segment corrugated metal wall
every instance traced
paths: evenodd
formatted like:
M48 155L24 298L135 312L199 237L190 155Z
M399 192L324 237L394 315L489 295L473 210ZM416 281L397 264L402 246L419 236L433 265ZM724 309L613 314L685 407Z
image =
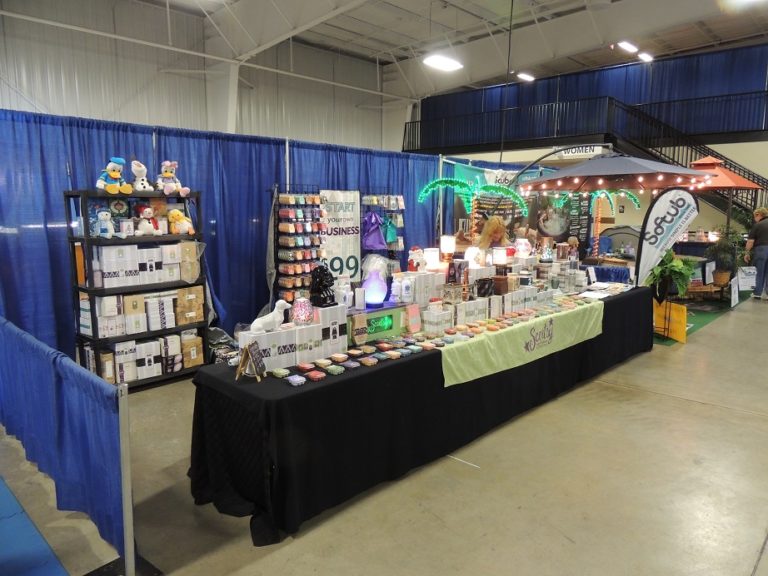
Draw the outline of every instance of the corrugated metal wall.
M381 148L382 120L381 97L374 95L243 67L239 75L254 87L240 83L238 118L238 132L370 148ZM292 48L293 66L291 71L291 48L286 42L277 47L258 56L254 63L274 68L278 68L331 81L377 90L377 68L374 64L340 55L335 55L295 43Z
M221 128L208 125L206 103L205 62L201 58L5 17L0 18L0 108L204 130ZM238 133L242 133L374 148L382 148L382 124L381 97L243 67L239 75L249 84L241 83L238 93ZM169 44L165 8L133 0L0 0L0 8L12 12L161 44ZM280 68L333 81L377 89L377 69L374 64L295 44L292 49L285 43L257 57L256 63ZM174 47L204 52L206 28L202 17L172 10L171 40Z

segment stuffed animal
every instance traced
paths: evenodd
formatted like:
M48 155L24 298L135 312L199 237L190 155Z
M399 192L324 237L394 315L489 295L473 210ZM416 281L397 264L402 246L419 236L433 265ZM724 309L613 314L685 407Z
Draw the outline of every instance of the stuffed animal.
M106 167L100 175L96 183L96 188L105 191L110 194L117 194L121 192L125 194L132 194L133 188L123 179L122 174L123 168L125 164L125 159L118 157L112 157Z
M154 189L147 177L147 168L140 161L133 160L131 163L131 169L134 176L133 189L135 191L153 191Z
M426 262L423 251L419 246L414 246L410 248L408 256L408 271L417 271L426 270Z
M261 317L255 319L252 323L250 329L253 332L270 332L276 330L283 323L285 310L289 310L292 306L282 299L276 302L273 311Z
M149 206L141 204L136 207L136 212L138 216L138 222L135 231L135 236L152 235L158 236L163 234L159 228L157 220L154 216L154 210Z
M167 216L169 224L169 230L170 234L185 234L194 235L195 231L191 219L184 215L182 211L178 209L173 209L169 211Z
M115 235L115 229L112 220L111 212L107 210L97 212L97 219L94 226L94 233L102 237L109 239Z
M157 190L162 190L167 196L177 191L180 196L184 197L188 195L191 190L187 187L183 187L176 175L176 170L179 162L166 160L161 163L161 174L157 176L156 185Z

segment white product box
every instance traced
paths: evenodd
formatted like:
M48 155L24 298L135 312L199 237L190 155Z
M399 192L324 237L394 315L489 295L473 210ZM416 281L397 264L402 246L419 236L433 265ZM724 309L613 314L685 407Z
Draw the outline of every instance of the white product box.
M497 318L502 315L503 305L502 296L498 295L490 296L489 318Z
M183 367L183 358L181 344L181 339L179 335L169 335L157 339L160 349L162 360L163 373L172 373L181 371Z
M258 337L260 333L248 331L242 331L238 333L238 347L241 349L245 348L245 347Z
M160 330L164 330L170 328L174 328L176 324L175 316L172 312L168 314L147 314L147 323L149 331Z
M322 329L319 324L311 324L313 325L297 326L294 331L296 347L295 352L296 356L295 361L296 365L303 362L311 362L323 356L323 350Z
M136 360L131 361L119 362L115 361L115 377L116 383L126 383L138 380Z
M121 296L106 296L104 297L96 297L96 304L97 314L104 317L113 316L117 316L118 314L122 314L123 302Z
M472 320L468 320L468 302L460 302L455 305L455 325L465 324Z
M133 314L129 315L125 315L125 334L139 334L147 331L147 316L144 314Z
M322 330L323 348L323 358L335 353L343 353L347 347L347 307L338 303L337 305L324 308L315 308L315 323L320 325Z
M133 220L129 219L122 219L119 223L119 231L127 236L134 236L135 232Z
M489 310L489 298L482 297L484 298L477 298L474 302L474 315L475 321L485 320L488 318Z
M168 222L167 218L158 218L157 220L158 226L158 230L160 231L162 235L167 235L168 233Z
M162 264L162 277L161 282L176 282L180 280L180 264L171 264L164 262Z
M262 352L266 369L270 370L278 368L286 368L296 364L296 328L282 330L277 330L256 335L256 339Z
M115 362L132 362L136 360L136 341L134 340L127 341L116 343L112 346L115 354Z
M510 292L502 296L503 314L510 314L513 310L513 297L511 292Z
M158 263L161 262L158 253L160 249L150 248L139 249L138 258L138 266L140 283L146 284L159 283L162 279L158 272L159 268Z
M171 264L179 264L181 261L181 250L179 244L166 244L161 246L162 256L161 254L162 261L164 265Z
M160 353L160 343L156 340L137 342L136 349L136 358L137 375L138 379L143 379L161 375L162 373L162 357Z

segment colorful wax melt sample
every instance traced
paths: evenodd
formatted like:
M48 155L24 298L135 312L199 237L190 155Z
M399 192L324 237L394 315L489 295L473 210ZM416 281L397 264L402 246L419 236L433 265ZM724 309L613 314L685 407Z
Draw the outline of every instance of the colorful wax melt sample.
M379 360L386 360L390 359L390 356L383 352L378 352L373 355L373 357Z
M434 343L435 347L440 348L445 346L445 343L440 339L436 339L438 340L433 340L432 343L433 345Z
M433 350L435 349L435 345L433 343L429 342L423 342L418 345L420 346L425 350Z
M487 325L487 321L483 320L479 320L477 323L478 326L482 327Z
M448 335L442 337L442 341L446 344L451 344L455 342L454 336Z
M415 338L408 337L403 339L406 345L414 345L416 342Z
M376 348L381 351L387 351L392 350L393 346L390 344L386 342L381 342L377 344L376 343Z
M447 328L443 331L447 334L450 335L455 335L456 333L456 329L452 328Z
M391 359L397 359L401 357L401 355L399 351L395 350L390 350L383 353Z
M374 346L368 345L364 345L360 347L360 350L365 354L371 354L376 352L376 348Z
M394 348L403 348L406 344L404 340L394 340L396 341L392 341L391 344Z
M464 334L463 333L461 334L456 334L454 338L456 342L461 342L468 341L470 338Z
M342 363L348 360L348 355L341 353L335 353L330 356L330 359L334 362L338 363Z
M314 364L318 367L322 368L326 368L332 364L331 360L325 359L319 359L314 361Z
M475 322L467 322L466 326L471 329L471 328L475 328L479 326L479 324Z
M488 325L487 328L488 331L491 332L499 331L499 326L498 326L495 324L491 325Z
M303 372L308 372L314 370L315 366L314 364L310 363L301 363L297 365L298 369Z
M288 369L282 368L276 368L271 371L272 375L275 377L280 378L284 378L290 375L290 371Z
M401 357L405 357L411 355L412 351L407 348L409 347L402 347L404 348L400 348L396 351L400 354Z
M359 357L363 355L363 351L359 349L348 349L347 352L348 356L353 357Z
M486 328L478 326L476 327L472 327L471 326L470 331L475 334L480 334L484 332Z
M313 381L318 381L322 380L326 377L326 373L316 370L312 370L314 371L307 372L305 376L309 379Z
M417 343L420 342L424 342L425 340L425 338L423 334L418 334L414 336L414 341L415 339Z
M469 338L474 338L475 334L470 330L468 330L462 333L462 334L468 337Z
M468 329L467 325L461 324L459 326L458 324L455 328L456 331L462 333L466 332Z
M345 372L345 368L341 366L335 365L331 365L324 369L330 374L333 375L339 375Z
M420 353L423 349L421 346L417 345L408 345L406 348L415 354Z
M361 364L359 362L351 360L347 360L347 361L341 363L341 365L348 369L354 369L360 367Z
M298 375L291 375L286 378L286 379L291 386L299 386L303 385L306 381L306 378L302 376Z
M370 357L365 357L360 359L360 363L365 366L373 366L377 364L378 363L378 359L372 356L368 356Z

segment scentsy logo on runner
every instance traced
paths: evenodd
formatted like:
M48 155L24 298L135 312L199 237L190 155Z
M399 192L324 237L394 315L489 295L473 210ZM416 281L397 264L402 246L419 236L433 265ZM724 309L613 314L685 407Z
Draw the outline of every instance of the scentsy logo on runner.
M540 329L532 328L530 331L531 339L525 342L524 346L525 352L533 352L538 347L550 344L552 343L554 336L554 323L551 317Z

